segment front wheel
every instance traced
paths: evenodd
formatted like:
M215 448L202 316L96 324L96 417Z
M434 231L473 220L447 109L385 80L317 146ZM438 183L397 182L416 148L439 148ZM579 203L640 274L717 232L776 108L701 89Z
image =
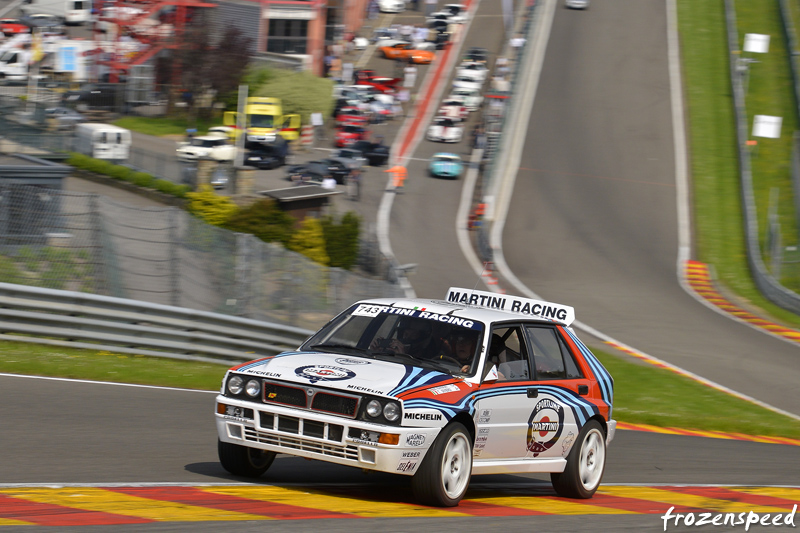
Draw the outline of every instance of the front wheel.
M471 475L472 465L472 447L470 434L462 424L454 422L442 430L424 459L417 472L412 479L412 488L415 496L420 503L433 506L449 507L456 506L464 496L468 487Z
M234 475L253 478L259 477L268 470L275 458L276 453L238 445L220 441L218 441L218 454L220 462L225 470Z
M551 473L551 480L556 491L561 496L571 498L586 499L591 498L599 487L604 471L606 455L605 436L601 426L596 420L590 420L582 429L567 458L567 465L563 473Z

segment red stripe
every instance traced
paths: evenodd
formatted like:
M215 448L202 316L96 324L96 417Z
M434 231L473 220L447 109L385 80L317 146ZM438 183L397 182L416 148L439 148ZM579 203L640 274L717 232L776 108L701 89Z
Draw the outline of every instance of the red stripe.
M63 526L113 525L150 523L154 521L143 518L119 515L109 513L79 509L57 505L29 501L0 494L0 517L30 522L42 526Z
M755 506L767 506L780 508L790 511L797 502L792 500L776 497L753 494L741 492L719 487L668 487L667 490L709 498L742 503Z
M593 496L591 500L586 501L587 504L633 512L643 514L664 514L671 505L660 502L643 499L632 498L606 494L599 492ZM683 513L696 512L699 508L677 505L673 508L673 513ZM602 485L600 489L602 492Z
M454 508L454 511L475 516L496 516L500 517L511 516L525 516L548 515L553 514L545 512L528 509L517 508L473 501L465 499L460 502L457 508Z
M117 492L138 497L234 512L245 513L286 520L295 519L352 518L360 517L350 514L250 499L229 495L213 493L190 487L128 487L108 489Z

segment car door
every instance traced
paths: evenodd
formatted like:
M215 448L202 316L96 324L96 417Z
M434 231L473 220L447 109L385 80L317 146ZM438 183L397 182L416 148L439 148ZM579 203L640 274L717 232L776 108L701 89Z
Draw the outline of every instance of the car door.
M499 370L502 361L505 374L497 376L496 380L490 375L485 377L476 402L474 415L477 431L473 454L476 460L499 460L503 459L521 461L528 455L528 436L529 420L539 400L536 385L531 379L532 371L529 362L528 349L522 324L505 324L493 327L486 357L486 373L493 365Z

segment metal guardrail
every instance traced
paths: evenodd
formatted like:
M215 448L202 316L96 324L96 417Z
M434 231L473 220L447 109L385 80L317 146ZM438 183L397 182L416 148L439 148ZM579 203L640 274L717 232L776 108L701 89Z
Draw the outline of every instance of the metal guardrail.
M0 282L0 339L64 346L205 362L232 364L295 349L314 332L309 330L232 316L125 299L71 291L62 291Z

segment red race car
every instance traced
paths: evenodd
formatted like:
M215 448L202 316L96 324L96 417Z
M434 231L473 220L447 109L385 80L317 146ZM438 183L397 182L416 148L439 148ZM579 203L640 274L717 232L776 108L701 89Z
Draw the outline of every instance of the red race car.
M0 21L0 31L6 36L11 36L19 34L30 33L30 27L21 22L19 19L11 18L2 18Z
M337 126L341 126L347 124L366 126L370 121L370 113L353 106L346 106L341 109L334 119Z
M335 134L335 145L340 148L349 146L358 141L367 140L370 135L370 131L366 128L362 126L350 124L345 124L345 125L338 127Z
M385 94L396 92L398 84L403 80L400 78L394 78L382 76L378 76L373 70L368 69L356 70L354 74L355 84L358 85L368 85L373 87L378 91Z

